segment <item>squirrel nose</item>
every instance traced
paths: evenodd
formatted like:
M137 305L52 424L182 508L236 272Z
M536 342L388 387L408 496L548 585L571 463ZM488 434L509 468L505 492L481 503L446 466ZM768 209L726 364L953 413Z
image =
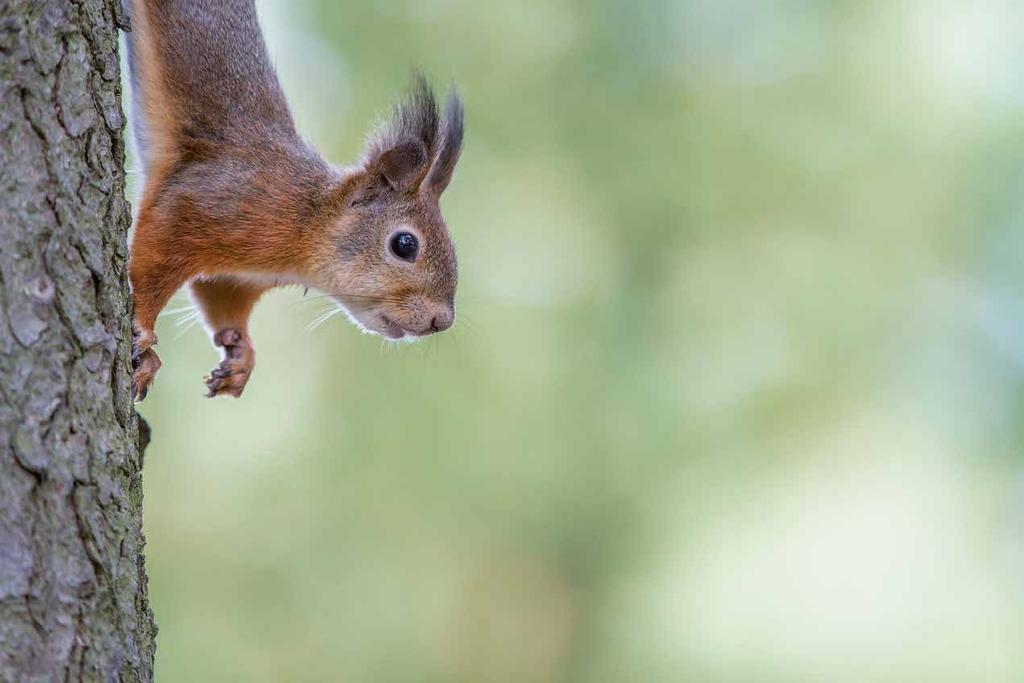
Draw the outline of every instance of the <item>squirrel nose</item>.
M453 325L455 316L453 309L447 308L435 314L431 322L431 332L441 332L447 330Z

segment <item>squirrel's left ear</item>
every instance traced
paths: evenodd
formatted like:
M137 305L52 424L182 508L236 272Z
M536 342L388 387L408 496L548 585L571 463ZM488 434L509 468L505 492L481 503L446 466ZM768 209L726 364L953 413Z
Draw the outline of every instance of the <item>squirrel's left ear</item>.
M426 169L427 155L425 147L421 142L414 140L406 140L381 153L379 161L380 172L392 190L405 192L414 190L421 180Z

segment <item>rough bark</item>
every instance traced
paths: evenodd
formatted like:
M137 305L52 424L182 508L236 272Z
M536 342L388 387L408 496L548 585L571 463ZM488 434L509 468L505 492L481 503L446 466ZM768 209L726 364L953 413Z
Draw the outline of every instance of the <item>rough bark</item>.
M124 197L124 148L117 29L123 21L118 0L0 0L0 681L103 680L151 680L155 629L147 598L143 556L140 424L129 399L129 297L126 268L129 209Z

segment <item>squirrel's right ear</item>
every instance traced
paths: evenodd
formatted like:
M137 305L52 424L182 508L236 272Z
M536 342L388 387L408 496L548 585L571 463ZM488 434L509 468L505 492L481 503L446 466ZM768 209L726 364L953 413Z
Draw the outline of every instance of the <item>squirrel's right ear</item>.
M436 155L431 168L420 189L438 198L444 192L451 180L457 163L461 155L464 132L464 109L462 101L457 90L453 87L447 99L443 121L440 127L440 138Z

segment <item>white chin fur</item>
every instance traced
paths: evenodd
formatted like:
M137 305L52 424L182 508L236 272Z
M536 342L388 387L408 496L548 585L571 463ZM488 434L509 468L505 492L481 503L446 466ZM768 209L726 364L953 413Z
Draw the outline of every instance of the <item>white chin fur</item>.
M396 343L413 343L417 341L418 337L405 333L400 337L393 337L389 335L384 331L371 326L362 320L345 306L339 302L339 304L352 324L365 334L369 335L378 336L386 341Z

